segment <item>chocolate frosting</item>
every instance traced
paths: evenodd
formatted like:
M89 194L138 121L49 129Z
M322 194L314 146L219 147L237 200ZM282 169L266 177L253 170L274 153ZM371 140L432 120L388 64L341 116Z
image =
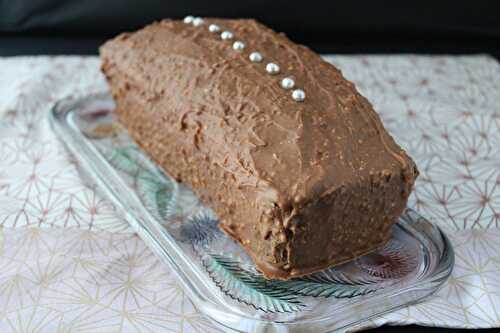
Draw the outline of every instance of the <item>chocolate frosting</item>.
M192 188L206 204L212 207L221 219L223 229L243 245L267 277L285 279L310 273L354 258L381 246L390 237L390 228L404 208L418 171L413 162L386 131L373 107L338 70L307 48L293 43L282 34L276 33L253 20L204 19L205 23L198 27L178 21L165 20L151 25L137 32L123 34L101 47L103 69L118 105L117 115L143 149L168 172ZM289 90L282 89L280 82L285 77L289 77L308 95L302 103L294 101ZM233 33L235 37L232 41L221 40L220 35L207 30L212 22ZM268 62L278 63L281 69L279 75L269 75L264 68ZM249 60L249 53L259 50L264 60L258 64ZM231 47L234 40L242 40L246 47L238 52Z

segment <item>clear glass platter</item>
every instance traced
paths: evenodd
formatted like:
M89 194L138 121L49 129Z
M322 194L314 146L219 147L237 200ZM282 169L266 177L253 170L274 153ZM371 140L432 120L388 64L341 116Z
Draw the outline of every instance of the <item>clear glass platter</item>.
M236 331L247 332L332 332L349 328L371 318L420 301L436 292L451 274L454 261L453 250L449 241L442 231L412 210L407 209L393 228L393 236L387 245L375 252L340 266L307 276L288 281L266 280L240 246L219 230L217 217L199 202L190 190L178 184L155 165L133 142L113 116L114 103L109 95L104 93L76 99L66 99L57 103L50 114L50 122L55 132L77 159L83 171L98 185L99 189L123 211L126 218L139 235L163 262L173 270L185 291L197 308L218 324Z

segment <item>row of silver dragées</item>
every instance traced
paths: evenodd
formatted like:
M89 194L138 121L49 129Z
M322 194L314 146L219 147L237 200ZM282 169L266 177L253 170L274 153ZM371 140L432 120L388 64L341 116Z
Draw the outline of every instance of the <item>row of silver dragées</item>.
M187 16L184 19L184 23L191 24L196 27L203 25L204 21L201 17ZM294 101L301 102L305 100L305 92L300 89L294 89L291 96ZM279 74L280 68L278 64L270 62L265 67L267 73L274 75ZM294 88L295 82L292 78L288 77L282 78L281 84L282 88L288 90ZM261 53L255 51L249 54L249 60L256 63L259 63L264 59ZM236 51L242 51L245 47L244 42L238 40L233 42L232 48ZM222 31L220 34L220 38L223 40L231 40L234 38L234 34L229 31ZM216 24L209 24L208 30L212 33L218 33L221 31L221 27Z

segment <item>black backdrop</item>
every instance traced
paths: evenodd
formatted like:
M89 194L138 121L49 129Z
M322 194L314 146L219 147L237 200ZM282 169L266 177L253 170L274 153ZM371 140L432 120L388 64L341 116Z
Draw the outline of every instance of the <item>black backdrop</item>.
M95 53L97 45L105 39L122 31L136 29L154 20L166 17L180 18L187 15L230 17L254 17L275 29L284 32L294 40L308 45L321 52L349 53L383 53L406 52L429 53L488 53L500 57L500 1L467 0L399 1L364 1L264 0L239 1L191 0L178 1L164 0L0 0L0 54L33 53Z

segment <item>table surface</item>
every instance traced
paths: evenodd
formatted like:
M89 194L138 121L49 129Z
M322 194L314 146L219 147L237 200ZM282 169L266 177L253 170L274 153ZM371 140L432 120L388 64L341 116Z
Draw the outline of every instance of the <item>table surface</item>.
M106 38L102 37L84 37L77 39L73 38L40 36L30 37L26 37L8 34L0 34L0 56L30 55L47 54L96 54L97 48ZM406 333L419 332L435 333L468 332L468 330L454 329L447 329L431 327L424 327L413 325L408 326L385 326L369 330L367 331L375 333L380 332L404 332ZM492 330L477 330L474 332L491 332ZM345 51L349 52L349 49L344 48ZM328 47L325 49L332 49ZM474 52L474 50L468 50Z

